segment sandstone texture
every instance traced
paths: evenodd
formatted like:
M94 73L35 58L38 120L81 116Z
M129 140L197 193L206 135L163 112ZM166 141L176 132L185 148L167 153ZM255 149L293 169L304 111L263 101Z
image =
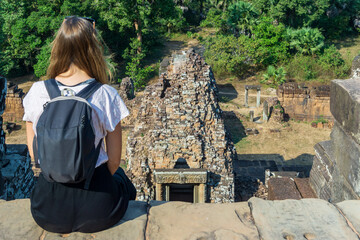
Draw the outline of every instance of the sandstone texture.
M318 143L315 147L316 156L314 160L310 175L310 182L317 195L321 198L335 202L353 199L359 199L360 193L360 100L360 78L354 78L346 80L333 80L331 84L331 101L330 106L331 112L335 119L330 141Z
M6 106L5 111L3 115L4 122L9 122L22 121L22 120L24 113L24 109L22 103L25 96L21 88L20 90L17 85L10 82L8 82L7 85L7 89L6 100L5 102Z
M208 172L205 187L200 187L206 194L205 202L232 202L234 198L234 176L232 164L237 155L229 134L226 131L218 101L217 86L210 66L201 57L191 49L187 53L183 52L173 55L166 72L162 73L158 83L146 87L138 113L134 123L134 129L129 135L127 143L126 156L128 163L128 173L138 192L138 200L160 200L156 197L154 170L159 169L174 169L177 164L190 169L204 169ZM196 177L188 178L175 175L167 178L169 183L197 183ZM157 196L161 197L159 192L167 185L163 183L158 188Z
M315 87L309 88L303 85L300 85L296 83L287 83L282 85L278 88L277 93L278 98L285 110L285 113L289 115L289 118L302 121L306 121L310 122L319 119L323 119L332 122L333 118L330 111L330 87L326 85L322 86Z
M348 240L357 239L360 225L359 211L360 207L360 201L346 201L333 205L323 200L313 199L269 201L256 198L251 198L248 202L216 204L205 203L201 204L195 204L180 202L166 202L152 201L148 203L141 201L130 201L129 207L123 219L113 227L104 231L86 234L80 233L62 234L50 233L38 227L31 216L29 199L22 199L10 201L0 200L0 216L4 216L0 225L0 239L42 239L49 239L54 240L59 239L76 240L95 239L108 240L113 239L136 240L180 239L193 240L243 240L312 239L344 239Z
M360 201L356 200L347 200L349 201L344 201L336 204L336 205L344 216L350 222L352 227L359 233L360 233Z
M346 220L339 212L335 206L323 200L317 199L288 200L276 201L267 201L256 198L249 199L249 203L255 224L259 232L260 238L264 240L285 239L308 239L306 240L315 239L319 240L340 239L354 240L358 238L357 234L350 228Z
M194 240L201 239L259 239L257 230L253 222L247 202L216 204L195 204L180 202L151 202L150 206L148 226L146 234L146 239L192 239Z

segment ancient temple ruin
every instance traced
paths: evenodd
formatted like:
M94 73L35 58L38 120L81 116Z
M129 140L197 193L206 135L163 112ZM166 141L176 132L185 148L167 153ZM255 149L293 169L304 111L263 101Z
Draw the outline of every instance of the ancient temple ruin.
M285 111L290 117L288 118L302 121L306 121L310 122L315 120L322 119L332 122L333 118L330 111L330 86L326 85L313 87L308 87L303 84L291 83L285 83L280 86L277 90L277 95L279 100Z
M18 85L8 81L7 86L7 91L5 103L6 107L4 112L3 115L4 122L21 122L24 114L23 101L23 99L25 96L22 89L17 87L19 86Z
M28 198L32 189L34 185L34 175L31 169L31 161L30 157L28 153L27 146L23 144L9 145L5 145L5 135L2 128L3 120L2 115L6 109L7 86L14 86L16 85L7 84L7 80L0 76L0 199L10 200L14 199L23 198ZM13 116L16 117L16 114ZM17 91L17 85L16 88Z
M126 157L128 161L128 173L137 189L137 196L139 200L180 200L192 202L234 202L234 184L233 161L237 157L235 149L229 135L226 131L222 117L222 111L219 106L217 88L211 68L194 50L190 49L185 53L173 54L166 72L161 74L158 83L149 86L145 89L140 108L135 121L133 130L128 137Z

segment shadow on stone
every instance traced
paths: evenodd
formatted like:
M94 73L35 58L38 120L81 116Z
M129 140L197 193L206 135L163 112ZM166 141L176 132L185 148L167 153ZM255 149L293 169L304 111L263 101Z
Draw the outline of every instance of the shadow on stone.
M309 177L310 171L312 166L313 160L314 155L308 154L302 154L292 159L285 161L283 156L279 154L238 154L238 160L234 161L235 183L235 197L236 201L246 201L257 193L260 185L260 181L265 184L265 172L268 168L272 172L277 172L281 173L288 172L297 172L299 177Z
M304 178L305 177L309 177L311 168L312 168L314 157L314 155L308 154L305 153L300 155L295 158L285 161L282 167L283 171L293 171L301 173L303 173Z
M224 124L226 129L230 134L233 142L235 144L242 140L242 139L246 137L245 129L243 125L241 120L236 116L235 112L231 111L223 111Z
M175 169L188 169L190 168L188 164L187 165L187 161L183 158L179 158L176 162L174 168Z
M232 84L228 83L226 84L217 84L217 85L219 92L220 102L223 101L227 100L229 101L237 98L238 97L238 93L237 91Z

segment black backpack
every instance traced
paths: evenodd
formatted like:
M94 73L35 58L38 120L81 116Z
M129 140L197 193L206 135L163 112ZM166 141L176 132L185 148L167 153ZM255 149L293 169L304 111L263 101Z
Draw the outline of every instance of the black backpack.
M43 176L49 181L63 183L79 183L84 181L84 188L88 189L95 167L99 155L102 139L96 148L95 145L95 132L92 123L92 108L90 104L87 100L102 84L95 80L74 96L62 96L59 87L54 79L45 81L45 85L51 99L44 106L44 110L40 117L36 126L37 135L35 136L33 145L35 161L40 162L40 166Z

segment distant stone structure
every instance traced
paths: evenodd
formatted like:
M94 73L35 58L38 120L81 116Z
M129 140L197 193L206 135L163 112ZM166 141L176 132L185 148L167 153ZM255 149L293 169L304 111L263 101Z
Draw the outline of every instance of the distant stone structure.
M4 122L13 122L17 121L18 122L22 121L22 120L24 113L24 109L22 103L25 95L22 90L22 89L18 88L18 85L10 82L8 82L7 85L7 91L6 102L6 107L5 111L3 115Z
M270 120L272 121L279 122L283 122L285 119L285 111L277 97L270 97L272 98L267 98L263 103L263 120L266 122Z
M5 145L5 135L2 129L2 117L0 117L0 199L10 200L20 198L28 198L34 185L33 173L31 170L31 160L28 153L27 146L22 144L16 145ZM17 100L14 99L20 99L22 102L22 97L18 90L16 85L8 84L6 79L0 76L0 116L2 115L5 109L4 117L8 113L7 108L8 97L12 98L14 110L19 109L17 106ZM7 87L10 86L11 94L7 94ZM14 117L18 117L17 113L15 113Z
M296 83L285 83L277 88L277 95L279 100L285 111L285 113L289 115L289 118L302 121L307 121L309 122L320 119L324 119L332 122L333 118L330 111L330 86L326 85L315 87L308 88L304 85L300 85Z
M333 80L331 83L331 112L335 119L330 141L321 142L314 146L316 155L310 175L310 182L315 191L320 198L337 202L352 199L359 199L360 195L360 78L354 78L346 80Z
M135 120L133 130L128 137L126 155L128 162L128 173L136 187L138 200L179 200L183 197L188 198L180 200L195 202L234 202L234 184L233 161L237 157L235 149L229 135L225 129L221 110L218 103L217 87L211 68L192 48L185 53L173 54L166 72L161 74L158 83L146 87L139 111Z
M245 107L249 107L248 100L248 91L252 89L256 90L257 92L256 107L259 107L261 102L260 103L261 91L261 86L259 85L245 85Z

